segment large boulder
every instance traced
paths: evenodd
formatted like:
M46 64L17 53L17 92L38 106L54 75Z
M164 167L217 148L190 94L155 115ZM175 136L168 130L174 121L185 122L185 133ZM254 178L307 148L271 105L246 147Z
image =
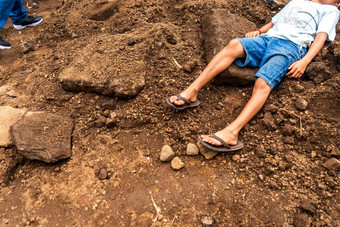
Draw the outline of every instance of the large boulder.
M13 108L9 106L0 106L0 146L2 147L6 147L12 145L13 143L11 139L10 132L10 127L15 123L25 114L26 110L27 109L19 109Z
M204 40L204 46L206 54L206 59L209 63L215 55L221 50L233 39L237 37L243 37L246 33L255 29L256 25L248 20L244 18L237 15L231 13L226 10L222 9L213 9L210 13L206 14L202 19L202 25ZM239 85L249 85L254 83L254 76L257 71L257 68L251 68L247 67L241 68L233 63L229 68L217 76L214 81L219 84L226 84L224 83Z
M125 98L129 98L135 96L142 90L145 85L145 76L146 70L142 55L137 55L136 52L128 51L123 48L126 44L115 42L116 38L122 41L122 37L117 37L105 35L98 37L98 40L91 42L77 53L75 58L70 65L66 66L59 78L63 88L69 91L82 92L80 91L98 93L103 95L120 97ZM106 45L100 45L97 43L103 43ZM110 49L106 47L110 45Z
M28 159L39 160L50 163L63 159L71 157L71 138L73 127L73 122L69 117L61 116L55 114L42 112L27 112L20 120L13 124L10 131L12 139L19 153Z

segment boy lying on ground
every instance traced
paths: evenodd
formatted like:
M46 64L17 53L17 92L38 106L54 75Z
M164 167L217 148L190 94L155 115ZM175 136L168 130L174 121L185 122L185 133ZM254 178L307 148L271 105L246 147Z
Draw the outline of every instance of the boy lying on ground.
M336 35L336 25L339 19L339 12L338 8L340 0L292 0L276 15L272 19L272 21L260 28L246 34L244 38L238 38L233 40L213 58L196 80L186 89L176 96L172 96L166 100L167 104L175 109L182 110L191 107L195 107L199 105L198 97L198 91L206 84L217 75L222 72L234 62L241 67L247 66L252 67L258 67L259 69L255 76L255 83L251 98L237 118L228 126L212 135L203 135L199 137L199 141L206 147L215 151L231 151L240 149L244 146L238 139L239 132L256 114L263 106L269 95L271 90L286 76L290 78L300 78L303 74L307 66L323 47L325 41L333 41Z

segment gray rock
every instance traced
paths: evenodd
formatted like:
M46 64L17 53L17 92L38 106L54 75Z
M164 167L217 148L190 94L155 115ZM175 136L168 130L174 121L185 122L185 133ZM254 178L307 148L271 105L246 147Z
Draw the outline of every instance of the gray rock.
M215 222L214 218L209 216L202 216L201 218L201 222L203 226L212 226Z
M339 160L335 158L332 158L328 160L322 165L329 170L339 170L340 168L340 162Z
M171 163L171 167L175 170L179 170L183 168L185 164L183 163L179 157L176 157L172 159Z
M301 111L305 111L307 109L308 103L305 99L301 98L300 98L295 101L295 105L296 109L300 110Z
M10 134L10 127L20 119L25 114L26 110L27 109L19 109L13 108L9 106L0 106L0 147L5 147L9 146L13 144Z
M188 143L187 145L186 154L189 155L198 155L199 151L197 146L196 145L192 143Z
M10 131L12 139L17 149L18 153L29 159L39 160L50 163L63 159L71 157L71 138L73 127L73 123L71 119L67 117L49 113L41 112L27 112L19 121L12 125Z
M206 59L209 63L213 57L220 51L234 38L239 37L243 37L246 33L255 29L256 25L244 18L234 14L232 14L226 10L222 9L213 9L202 18L202 26L204 41L204 46L206 54ZM254 83L254 76L258 69L248 67L242 68L233 63L229 68L220 74L214 79L215 83L222 84L229 83L227 84L245 85L249 85Z
M168 162L172 160L174 158L175 154L175 153L169 145L164 145L161 150L160 156L160 160L164 162Z
M205 147L199 142L196 143L196 144L198 148L200 153L206 158L204 159L208 159L208 160L213 158L214 157L218 154L218 152L212 151Z

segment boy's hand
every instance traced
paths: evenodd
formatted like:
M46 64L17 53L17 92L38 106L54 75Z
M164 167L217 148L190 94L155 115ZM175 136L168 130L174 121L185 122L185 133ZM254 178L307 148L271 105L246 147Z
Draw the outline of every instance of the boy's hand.
M253 32L249 32L245 34L245 36L246 38L255 37L260 35L260 31L251 31Z
M296 61L289 66L288 69L288 73L285 75L289 78L300 78L303 74L304 73L306 68L308 64L308 62L303 59L299 59L301 60Z

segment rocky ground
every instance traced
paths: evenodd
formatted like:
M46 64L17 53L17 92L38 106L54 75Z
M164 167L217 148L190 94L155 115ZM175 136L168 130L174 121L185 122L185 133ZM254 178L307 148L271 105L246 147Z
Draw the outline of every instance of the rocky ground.
M246 145L241 151L220 154L206 153L195 155L198 135L217 131L233 120L251 95L252 86L243 86L208 84L199 95L201 106L180 112L170 109L165 103L165 98L182 90L203 70L207 63L207 53L204 47L203 16L210 13L212 9L223 9L249 20L259 27L268 21L279 9L262 0L248 1L226 1L218 0L196 1L90 0L76 1L28 0L25 4L30 13L45 17L41 25L19 31L13 30L10 20L0 32L0 36L12 44L12 49L0 51L0 121L9 123L15 114L2 111L15 109L20 117L25 112L26 116L11 127L12 142L0 147L0 226L197 226L201 225L230 226L340 226L340 206L339 187L340 151L339 128L340 112L339 35L333 43L327 44L309 67L301 80L286 79L274 90L264 107L242 131L239 139ZM42 143L50 145L57 141L70 144L72 156L68 158L51 163L28 159L23 153L28 143L35 149ZM160 161L161 150L175 157L171 162ZM37 117L33 119L34 130L22 125L32 115ZM31 139L23 144L17 141L31 133ZM44 139L47 134L56 135L50 140Z

